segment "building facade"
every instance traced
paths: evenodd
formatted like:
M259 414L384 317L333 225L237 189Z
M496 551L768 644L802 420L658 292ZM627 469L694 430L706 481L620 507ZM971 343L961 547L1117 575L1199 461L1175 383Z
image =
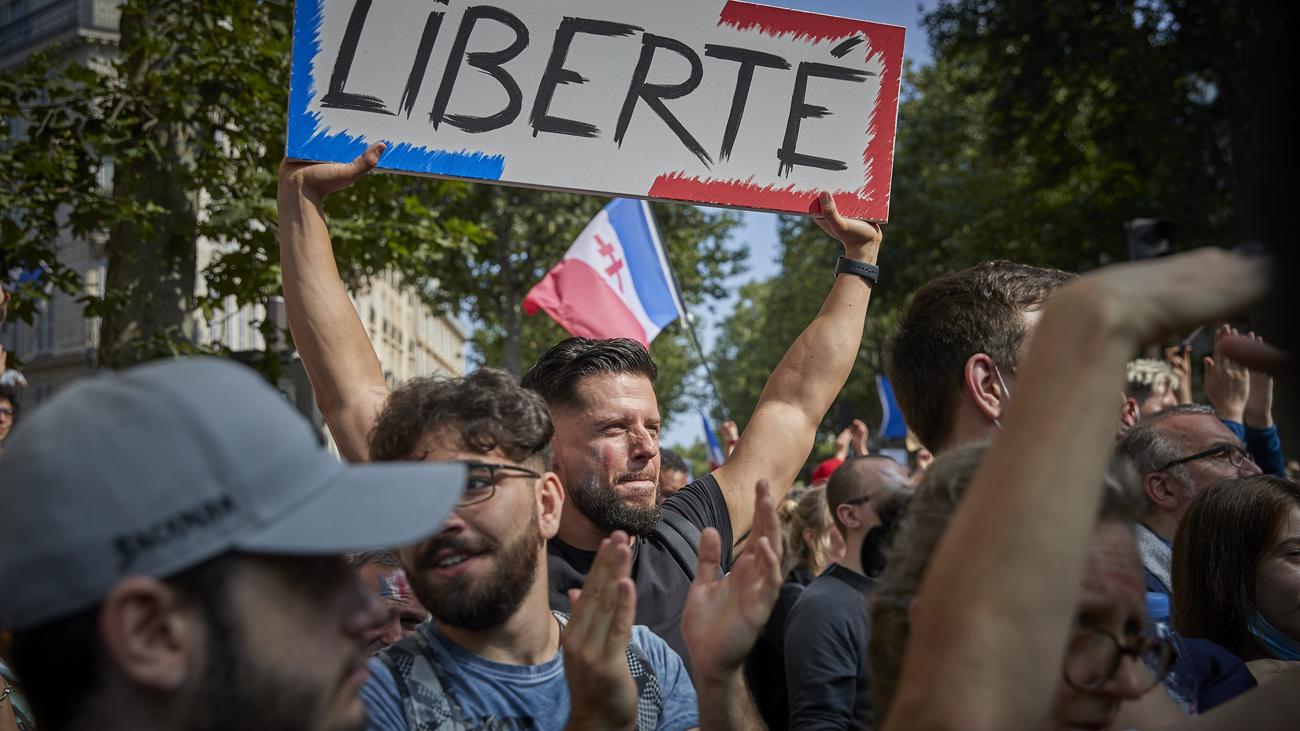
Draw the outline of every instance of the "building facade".
M412 292L405 290L397 273L387 273L372 280L364 291L353 292L353 301L376 350L390 386L421 375L463 375L466 328L452 319L437 316ZM0 344L20 359L29 386L24 395L25 408L36 407L59 388L95 369L98 344L98 320L87 317L77 297L53 292L31 325L12 321L0 329ZM0 70L19 62L30 53L47 49L81 61L114 53L119 15L117 0L0 0ZM237 308L232 300L210 320L195 312L187 330L196 344L220 344L237 354L264 351L268 347L257 324L268 318L283 325L283 303L274 302L269 313L262 306ZM88 295L101 295L107 263L102 240L68 237L56 243L60 259L82 275ZM199 270L222 250L219 242L201 240L198 244ZM315 409L295 398L303 410L313 414ZM282 384L292 396L295 389L291 384Z

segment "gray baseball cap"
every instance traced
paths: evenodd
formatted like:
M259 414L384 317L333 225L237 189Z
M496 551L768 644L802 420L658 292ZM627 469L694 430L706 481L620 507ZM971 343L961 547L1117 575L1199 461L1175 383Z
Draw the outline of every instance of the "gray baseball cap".
M11 435L0 461L0 626L19 632L98 605L117 581L128 575L170 576L229 551L281 554L328 554L410 544L432 534L457 504L465 482L464 466L415 462L349 465L330 454L309 422L255 372L226 360L202 358L174 360L86 378L70 386L32 413Z

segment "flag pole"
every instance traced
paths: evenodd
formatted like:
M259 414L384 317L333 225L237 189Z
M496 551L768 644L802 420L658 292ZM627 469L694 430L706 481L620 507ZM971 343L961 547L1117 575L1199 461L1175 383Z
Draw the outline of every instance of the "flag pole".
M652 209L648 202L643 200L648 220L653 228L656 241L660 247L664 262L670 277L680 310L681 319L693 344L705 371L707 379L719 408L724 421L731 420L725 404L722 398L713 373L694 327L693 317L687 312L685 304L681 297L681 289L677 276L659 232L657 222Z

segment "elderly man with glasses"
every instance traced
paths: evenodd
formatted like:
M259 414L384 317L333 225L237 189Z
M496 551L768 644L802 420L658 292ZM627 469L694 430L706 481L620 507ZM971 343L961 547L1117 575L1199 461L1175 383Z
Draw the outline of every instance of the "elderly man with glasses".
M1260 474L1261 470L1252 460L1240 439L1219 420L1212 408L1189 404L1170 408L1146 418L1125 435L1118 445L1119 452L1132 460L1140 474L1147 507L1137 532L1149 592L1169 597L1171 593L1170 571L1173 539L1179 523L1191 501L1207 487L1220 480Z

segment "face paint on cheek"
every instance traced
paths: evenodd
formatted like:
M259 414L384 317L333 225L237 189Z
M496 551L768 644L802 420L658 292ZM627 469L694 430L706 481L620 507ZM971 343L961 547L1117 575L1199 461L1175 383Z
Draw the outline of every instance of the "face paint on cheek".
M413 598L413 591L404 572L400 571L395 571L379 576L379 596L386 599L407 600Z

